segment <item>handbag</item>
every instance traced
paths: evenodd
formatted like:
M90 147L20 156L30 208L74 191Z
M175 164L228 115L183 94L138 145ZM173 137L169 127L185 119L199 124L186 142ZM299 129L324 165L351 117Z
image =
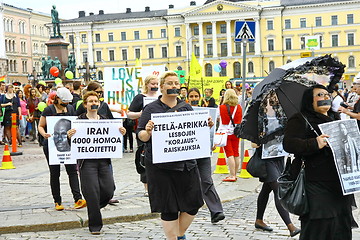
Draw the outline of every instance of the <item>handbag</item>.
M247 164L246 169L253 177L264 178L268 177L267 176L266 163L261 157L262 155L262 151L261 147L257 148L256 148L255 152L251 158L249 160Z
M232 115L231 114L230 110L230 106L226 104L227 110L230 117L230 119L234 128L233 130L233 134L238 138L240 138L240 124L235 124L233 120L235 114L237 109L237 106L236 106Z
M227 136L228 138L227 130L225 129L220 129L220 128L215 132L214 139L214 146L219 147L223 147L227 145Z
M291 177L290 171L291 169L291 159L289 156L286 163L285 169L282 175L277 179L278 185L278 197L282 206L289 212L296 215L300 216L304 215L309 212L309 206L306 193L305 187L306 183L305 176L305 165L303 159L300 171L296 179L294 181Z

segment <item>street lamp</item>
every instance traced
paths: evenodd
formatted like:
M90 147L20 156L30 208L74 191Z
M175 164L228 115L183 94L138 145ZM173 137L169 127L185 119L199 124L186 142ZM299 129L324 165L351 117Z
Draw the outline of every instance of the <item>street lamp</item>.
M96 71L97 67L95 65L91 66L90 67L88 62L85 62L85 65L77 67L80 74L81 77L82 75L82 79L83 77L85 82L87 85L89 81L96 79Z

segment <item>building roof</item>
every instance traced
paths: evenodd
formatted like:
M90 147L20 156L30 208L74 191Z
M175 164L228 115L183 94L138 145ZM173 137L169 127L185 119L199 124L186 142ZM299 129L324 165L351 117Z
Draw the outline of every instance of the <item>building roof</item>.
M133 12L125 13L114 13L106 14L88 15L83 17L79 17L74 19L64 20L60 22L62 23L67 23L86 22L90 22L109 21L113 20L130 19L149 18L166 16L167 14L167 10L156 10L152 11Z
M348 0L281 0L281 5L286 6L300 5L315 4L324 3L335 2L339 2L350 1Z

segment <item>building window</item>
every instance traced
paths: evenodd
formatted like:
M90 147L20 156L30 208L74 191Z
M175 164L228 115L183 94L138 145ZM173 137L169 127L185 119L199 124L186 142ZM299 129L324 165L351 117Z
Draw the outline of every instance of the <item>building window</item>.
M135 58L140 59L141 53L140 54L140 49L135 49Z
M100 34L95 34L95 42L100 42ZM69 36L70 39L70 36L74 36L72 35Z
M348 46L352 46L355 45L354 42L354 33L349 33L348 32L347 37Z
M226 33L226 24L220 24L220 33Z
M331 25L338 25L338 16L336 15L332 16L331 17Z
M241 53L242 46L241 42L235 42L235 53Z
M212 65L210 63L206 63L208 64L205 64L205 76L208 77L212 77Z
M221 56L227 56L227 43L222 43L220 44L221 52Z
M181 54L182 50L181 52L181 46L176 46L176 57L181 57L182 53Z
M349 56L348 61L348 67L351 68L355 68L355 60L354 56Z
M300 47L301 49L305 49L305 37L304 36L300 38L301 46Z
M289 19L285 19L285 29L291 29L291 20Z
M240 62L234 62L233 66L234 72L234 78L240 78L241 76L241 66Z
M300 18L300 28L306 28L306 18Z
M22 61L22 72L25 73L27 72L27 61Z
M127 51L127 49L122 49L122 60L128 60Z
M104 72L100 71L98 73L98 78L99 80L103 80L103 73Z
M167 48L168 47L163 47L161 48L162 52L162 58L167 58L168 57Z
M211 44L207 44L207 54L209 55L213 55L213 45Z
M255 43L253 42L249 42L249 52L255 52Z
M212 34L212 25L207 25L206 28L206 34Z
M291 38L285 38L285 49L287 50L291 50L292 48L292 43Z
M148 56L150 59L154 58L154 49L152 48L148 48Z
M275 65L274 61L270 61L269 64L269 73L273 71L275 69Z
M322 17L316 17L315 19L315 23L317 27L323 26L322 25Z
M139 40L140 39L139 35L139 31L134 31L134 38L135 40Z
M97 62L101 62L102 60L102 52L100 51L96 51L96 58Z
M166 29L161 29L161 38L166 38L167 37L166 34Z
M333 35L331 36L332 40L332 47L337 47L338 45L338 35Z
M181 36L180 27L175 27L175 37L180 37Z
M268 20L267 23L267 30L273 30L274 29L273 20Z
M268 51L274 51L274 39L268 39Z
M108 41L110 42L114 41L113 34L114 33L108 33Z
M226 68L221 68L221 71L219 76L222 77L228 76L227 75L227 73Z
M321 49L323 46L323 36L321 35L319 35L320 47Z
M193 31L194 35L199 35L199 26L194 26Z
M87 42L86 38L86 34L81 34L81 39L82 43L86 43Z
M248 71L249 73L253 73L254 71L254 66L253 62L249 62L248 65Z
M152 39L153 37L153 31L152 30L148 30L147 33L148 39Z
M114 50L109 50L109 61L114 61L115 59Z
M88 57L87 52L83 52L83 61L84 63L88 61Z
M121 39L122 41L126 41L126 32L121 32Z
M354 19L353 14L347 14L347 24L353 24L354 23Z
M200 47L198 46L194 46L194 52L195 56L199 56L200 54Z

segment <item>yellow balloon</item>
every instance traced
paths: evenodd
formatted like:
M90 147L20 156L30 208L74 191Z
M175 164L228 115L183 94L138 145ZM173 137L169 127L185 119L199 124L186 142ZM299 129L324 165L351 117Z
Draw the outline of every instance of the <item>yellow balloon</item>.
M73 76L73 72L69 71L66 71L65 75L67 79L73 79L74 75Z
M56 86L57 85L63 82L62 81L60 78L56 78L55 81Z
M38 84L45 86L46 86L46 82L44 81L39 81Z
M44 102L40 102L38 105L38 108L40 112L43 112L44 110L47 106L48 105Z

